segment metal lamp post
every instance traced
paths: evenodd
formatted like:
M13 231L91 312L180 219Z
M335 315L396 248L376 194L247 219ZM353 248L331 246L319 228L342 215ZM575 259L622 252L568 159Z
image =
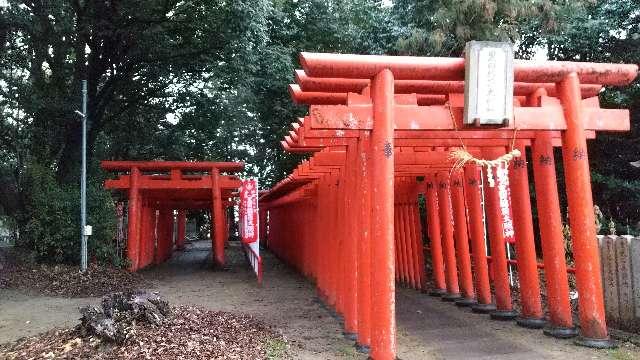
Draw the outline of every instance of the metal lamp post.
M82 117L82 148L81 181L81 271L84 272L87 268L87 238L91 233L91 229L87 229L86 220L86 182L87 178L86 167L86 145L87 111L87 80L82 80L82 95L83 97L81 119Z

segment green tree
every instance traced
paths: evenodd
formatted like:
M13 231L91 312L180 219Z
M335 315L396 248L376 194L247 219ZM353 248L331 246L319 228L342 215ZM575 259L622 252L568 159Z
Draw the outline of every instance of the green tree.
M628 108L631 112L631 132L619 134L600 134L590 145L589 153L592 167L592 180L595 200L607 217L613 217L616 223L624 227L621 231L626 232L626 224L639 230L640 214L640 170L629 163L640 160L640 80L636 80L630 86L620 87L606 87L600 95L602 106L616 108ZM532 35L525 38L526 43L546 47L550 59L561 60L624 63L640 63L640 1L611 0L595 2L566 18L565 30L561 33L553 34L540 38Z
M498 1L494 0L463 1L451 0L396 0L394 4L394 13L403 27L404 33L398 42L398 50L402 53L419 55L442 56L460 56L466 42L472 40L509 41L518 44L523 36L529 34L534 25L538 36L547 33L561 32L564 23L569 15L581 10L587 1L517 0Z
M49 167L32 163L27 166L28 180L24 185L28 191L25 212L21 214L25 224L17 245L33 249L37 260L47 262L77 263L80 259L79 224L78 198L79 186L73 184L61 185L55 180L54 174ZM115 223L115 212L114 203L109 192L103 189L100 182L93 181L88 184L88 205L89 223L93 225L94 230L93 234L89 239L89 257L96 260L121 265L123 260L118 258L114 243Z
M82 78L89 82L89 141L90 173L97 182L102 179L96 161L103 159L133 159L240 160L249 163L247 173L260 176L264 185L273 184L291 170L300 158L283 152L279 144L290 123L305 110L292 104L285 87L291 82L299 50L384 53L396 42L389 9L377 1L261 0L197 0L193 1L165 0L98 1L92 0L10 0L8 9L0 10L0 155L0 206L36 239L43 239L36 227L47 227L47 217L35 214L39 197L33 195L33 184L38 184L44 171L30 171L34 165L48 170L55 180L51 197L56 202L73 202L72 188L76 186L79 160L80 123L74 112L80 105L79 88ZM61 231L53 237L59 240L71 236ZM68 192L70 197L54 195Z
M52 172L57 186L64 189L77 183L81 134L79 121L74 112L80 105L79 87L81 79L88 79L89 115L88 152L92 163L96 154L103 158L178 158L180 147L173 141L184 142L176 134L174 124L166 120L166 116L181 109L180 99L207 76L214 76L229 92L237 81L239 72L231 74L225 72L246 49L246 39L252 38L255 28L254 13L261 11L254 1L222 1L136 0L130 1L58 0L26 1L10 0L8 8L0 10L0 100L0 154L5 155L0 162L0 203L4 212L19 220L19 227L46 227L45 217L33 218L31 209L38 203L29 184L36 182L41 173L28 171L28 164L39 164ZM96 182L101 182L100 173L93 172ZM67 201L62 197L52 197L57 201Z

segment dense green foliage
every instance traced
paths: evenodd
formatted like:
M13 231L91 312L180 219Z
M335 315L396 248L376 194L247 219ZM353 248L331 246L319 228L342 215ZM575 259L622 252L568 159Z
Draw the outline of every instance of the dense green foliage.
M390 2L367 0L106 0L9 0L10 7L0 10L0 208L15 221L25 243L39 252L43 258L76 261L78 180L80 124L74 112L80 106L80 80L89 80L89 150L93 197L91 215L103 220L110 217L111 202L98 188L103 176L96 168L100 159L239 160L247 162L247 173L259 176L266 187L281 179L299 160L299 156L284 153L278 145L290 122L306 110L292 104L286 91L301 51L458 56L466 40L511 40L517 44L519 56L527 57L546 52L548 58L637 63L640 58L638 1L612 0L608 1L520 0L497 1L397 0ZM628 163L640 159L640 92L638 83L623 89L606 89L601 98L607 106L631 108L635 126L630 134L598 137L591 148L596 200L606 217L613 217L620 224L640 222L639 170ZM105 224L103 237L94 241L108 243L113 226ZM96 254L104 259L110 254Z
M599 206L606 218L612 219L618 228L618 234L628 233L637 234L640 229L640 169L630 164L640 159L640 80L636 79L634 83L623 88L608 87L600 96L603 107L626 108L631 109L631 131L623 134L599 134L597 138L589 144L589 152L595 203ZM565 15L564 31L540 38L530 34L523 41L528 46L537 45L546 47L550 59L640 64L640 0L610 0L590 3L580 11Z
M586 1L515 0L487 1L426 0L395 0L394 13L404 27L405 35L398 40L397 48L402 52L417 55L460 56L466 42L472 40L507 41L517 43L525 36L533 34L532 29L535 28L535 36L561 33L567 24L566 19L571 14L580 13L584 8ZM521 53L527 53L528 48L521 48Z
M28 198L23 220L25 224L19 245L33 249L37 260L49 262L78 263L80 256L80 246L78 226L80 219L78 208L79 187L67 184L60 185L49 168L38 164L29 164L26 170L27 181L24 185ZM89 258L104 262L119 262L113 242L115 229L115 210L109 193L103 189L100 183L92 182L87 186L88 212L88 223L93 224L93 235L89 237Z

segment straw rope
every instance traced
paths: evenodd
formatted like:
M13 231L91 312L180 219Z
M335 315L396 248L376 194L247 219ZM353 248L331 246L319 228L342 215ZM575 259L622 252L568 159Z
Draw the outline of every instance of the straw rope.
M513 159L522 155L520 151L515 148L515 142L518 129L514 128L514 133L511 145L511 151L495 159L491 160L475 158L467 149L459 133L452 111L451 105L448 101L445 105L447 106L453 126L455 132L461 144L461 148L453 150L449 153L449 159L454 161L451 171L452 172L456 171L462 168L468 163L474 163L479 166L486 167L489 175L492 167L497 167L502 165L506 168Z
M466 164L470 162L477 164L479 166L490 168L495 167L502 165L508 166L509 162L514 159L513 158L521 156L521 152L517 149L513 149L512 151L497 158L492 160L481 159L477 159L466 150L464 149L458 149L452 150L449 154L449 158L455 161L452 169L453 171L461 169Z

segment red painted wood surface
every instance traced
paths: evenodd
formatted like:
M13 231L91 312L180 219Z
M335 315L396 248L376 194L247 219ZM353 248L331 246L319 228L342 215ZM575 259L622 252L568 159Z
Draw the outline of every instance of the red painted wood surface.
M432 176L437 173L447 183L453 162L448 157L451 150L464 147L476 157L491 159L510 150L515 138L521 151L533 146L534 156L544 156L544 165L534 160L533 168L536 192L545 191L548 195L535 196L539 215L547 221L540 223L548 294L564 301L549 304L551 326L571 328L572 324L566 317L567 283L558 205L558 188L548 158L554 147L562 147L565 158L571 151L567 145L595 137L598 131L629 131L629 111L600 108L597 96L603 85L625 85L637 77L637 65L515 61L514 118L506 128L462 127L464 62L458 58L397 57L303 53L300 60L304 70L296 72L296 85L289 87L293 101L311 105L308 115L293 122L281 145L285 151L312 154L259 200L268 211L268 245L276 254L316 281L319 297L344 317L346 334L357 330L356 344L370 346L373 359L395 359L394 280L425 291L426 280L420 218L416 205L419 192L425 194L427 231L430 245L432 293L461 287L466 297L476 296L479 304L491 307L493 285L499 311L512 310L507 263L518 264L523 289L523 318L537 318L541 315L536 254L532 250L531 204L528 200L529 181L525 165L512 175L513 216L518 260L507 261L498 193L488 186L475 164L465 165L462 190L452 195L441 190L439 198ZM580 308L581 318L597 324L584 329L583 335L606 341L607 335L601 328L605 318L600 312L601 290L588 284L599 273L589 234L579 241L581 265L576 267L577 279L587 298ZM582 162L568 185L579 187L578 193L589 193L586 161ZM580 208L570 227L577 232L576 221L594 223L585 213L592 210L588 202L572 200L570 206ZM490 280L484 230L488 222L493 276ZM453 201L456 220L452 230L449 203ZM566 76L580 79L567 88ZM463 237L468 232L471 254ZM353 159L353 144L357 143L357 156ZM350 272L357 272L355 287ZM357 322L353 324L354 300ZM353 244L358 244L355 258Z
M130 270L135 271L154 263L161 263L170 258L174 248L180 249L184 247L186 227L185 210L211 210L215 214L212 238L216 254L215 259L219 266L224 265L224 243L227 236L227 225L224 218L224 209L230 205L228 199L234 196L241 183L239 179L232 175L219 175L220 171L231 173L241 171L245 164L228 162L173 162L151 161L103 161L100 166L108 171L117 173L116 178L105 180L105 188L118 191L129 199L128 214L127 256L130 262ZM174 213L177 209L177 218L174 220ZM177 229L174 242L174 227Z

